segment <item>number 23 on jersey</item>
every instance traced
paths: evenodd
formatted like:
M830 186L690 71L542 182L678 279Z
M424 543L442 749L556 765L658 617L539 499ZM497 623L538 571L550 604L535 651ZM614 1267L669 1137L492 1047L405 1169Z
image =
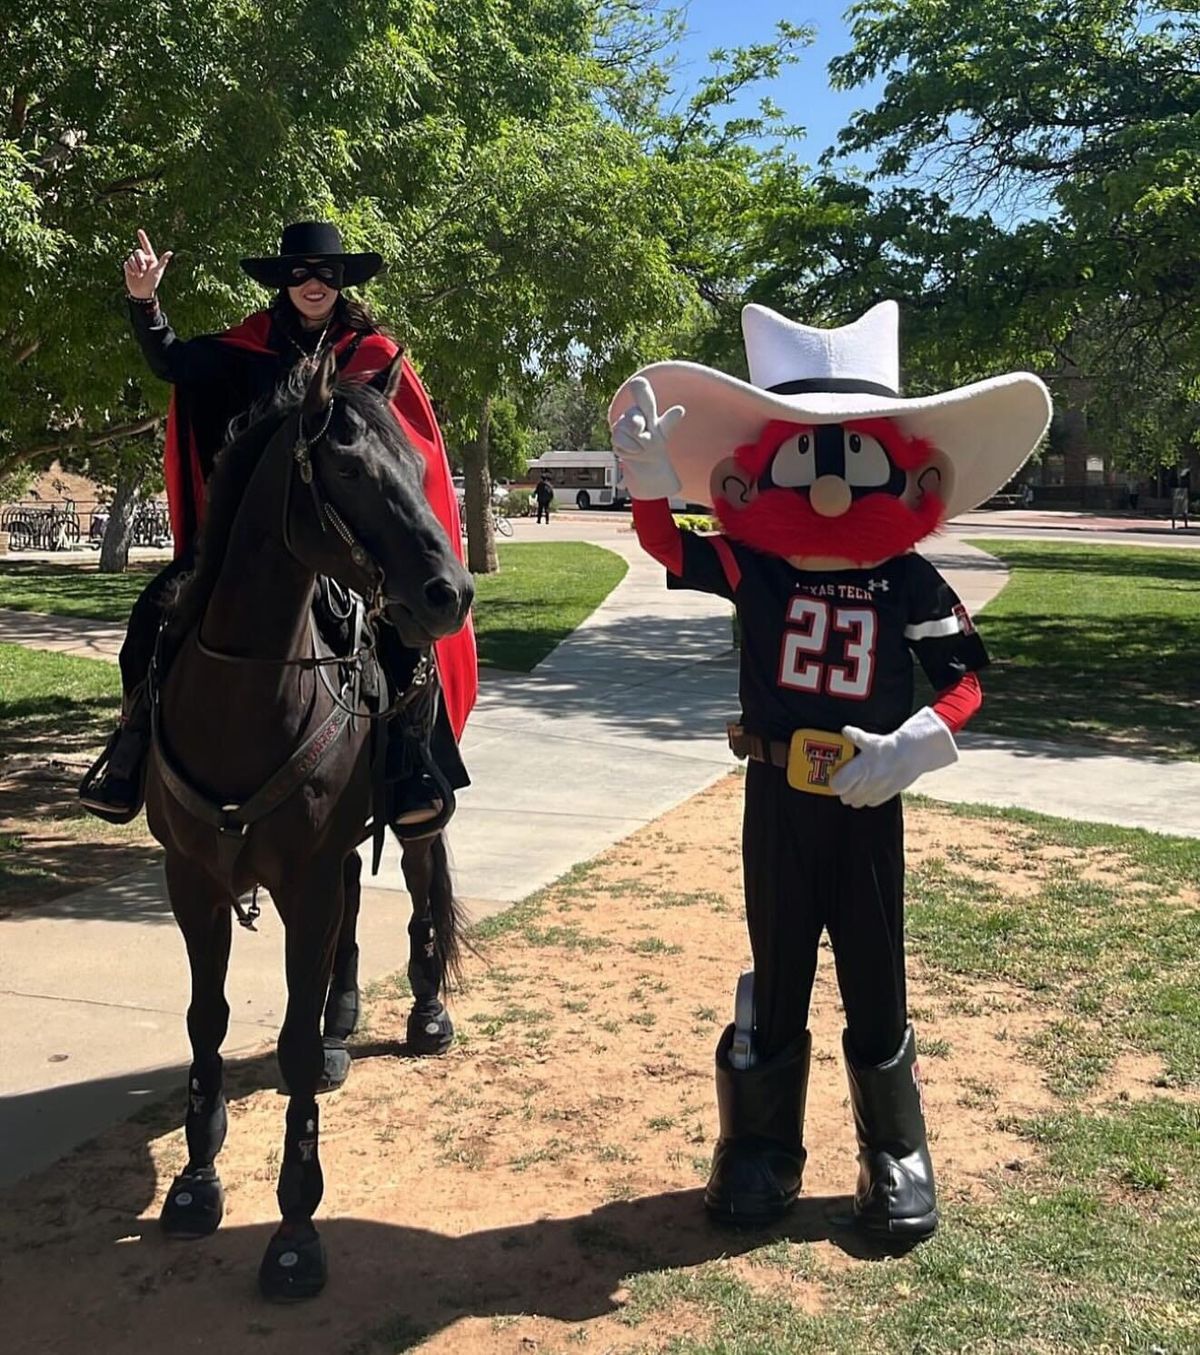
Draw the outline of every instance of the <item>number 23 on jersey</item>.
M870 696L873 684L878 616L873 607L832 605L821 599L798 595L790 599L787 615L788 628L783 635L778 684L789 689L812 694L826 693L834 698L864 700ZM825 653L834 634L845 635L841 663L828 662Z

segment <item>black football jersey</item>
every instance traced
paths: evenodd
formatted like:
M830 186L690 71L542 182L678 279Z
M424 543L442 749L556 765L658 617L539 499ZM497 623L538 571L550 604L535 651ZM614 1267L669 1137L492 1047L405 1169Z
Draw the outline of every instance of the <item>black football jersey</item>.
M987 665L988 655L963 604L932 564L915 552L898 556L873 569L806 571L722 537L719 548L713 539L683 531L683 574L668 573L668 586L711 592L734 602L741 632L740 691L743 724L749 731L771 739L787 739L795 729L809 727L833 731L850 724L874 733L891 733L911 715L914 687L912 656L914 652L937 692Z

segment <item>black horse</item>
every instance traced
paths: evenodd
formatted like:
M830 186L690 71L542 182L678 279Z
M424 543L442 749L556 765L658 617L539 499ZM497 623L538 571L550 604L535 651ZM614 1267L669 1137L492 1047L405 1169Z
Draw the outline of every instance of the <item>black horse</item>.
M325 1284L325 1257L312 1219L323 1193L316 1098L327 1068L321 1014L331 1044L350 1032L357 1015L354 936L360 867L355 848L367 835L377 777L373 718L389 696L371 697L372 643L366 637L341 664L311 620L317 577L328 575L384 613L405 644L419 651L464 625L475 590L423 494L423 465L388 408L400 361L384 376L382 392L364 384L336 385L336 363L327 352L311 374L298 374L222 453L214 472L197 567L179 595L164 634L174 655L154 699L154 750L147 777L148 825L166 851L166 876L172 909L186 941L193 985L187 1020L192 1050L186 1130L189 1158L162 1208L162 1226L174 1237L199 1237L213 1232L223 1216L223 1191L213 1163L227 1133L220 1052L230 1014L224 993L233 913L247 889L266 886L285 926L287 1009L278 1042L278 1063L289 1094L278 1197L283 1221L268 1246L258 1277L265 1296L278 1299L308 1298ZM444 1044L448 1029L438 1030L436 980L456 967L461 929L441 832L403 844L403 867L414 905L413 939L417 1027ZM403 708L432 690L431 666L424 658L395 705ZM336 953L340 972L329 985Z

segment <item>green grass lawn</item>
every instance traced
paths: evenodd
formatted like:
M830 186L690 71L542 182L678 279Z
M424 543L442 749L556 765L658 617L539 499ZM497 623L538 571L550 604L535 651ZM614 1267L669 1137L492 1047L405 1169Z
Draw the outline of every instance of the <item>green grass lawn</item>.
M618 555L591 544L570 543L504 544L499 545L500 573L477 578L476 626L481 664L528 672L576 628L602 602L625 574L628 566ZM137 566L124 575L100 575L93 566L55 566L38 563L0 565L0 607L121 623L127 619L131 606L158 566Z
M120 704L120 679L116 664L26 649L18 645L0 644L0 758L29 753L76 753L103 743L112 729Z
M585 543L562 542L541 544L503 544L499 546L500 571L496 574L476 577L475 623L481 664L528 672L574 630L603 601L627 572L627 562L608 550Z
M0 914L10 904L53 895L93 879L79 877L88 862L95 866L124 841L144 832L144 824L115 829L87 816L74 797L74 787L80 773L54 769L52 762L67 758L81 767L108 737L120 705L120 681L115 664L29 650L16 645L0 644L0 768L12 759L44 770L46 776L31 781L11 780L0 794L0 888ZM114 872L139 863L123 857ZM48 846L39 835L47 829L54 841ZM38 839L31 847L29 834Z
M1147 752L1177 758L1200 758L1200 552L1050 543L980 540L971 542L1003 561L1013 571L1009 583L978 620L993 663L984 677L985 702L971 730L1110 746L1119 752Z
M0 565L0 608L93 619L117 623L126 622L135 599L162 565L137 563L124 574L100 574L95 565L53 565L41 562L15 562Z

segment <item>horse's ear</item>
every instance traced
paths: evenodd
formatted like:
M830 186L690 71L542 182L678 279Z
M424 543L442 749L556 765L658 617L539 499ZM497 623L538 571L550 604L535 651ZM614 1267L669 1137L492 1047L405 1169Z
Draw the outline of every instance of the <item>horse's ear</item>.
M303 414L310 419L325 412L332 399L337 377L337 364L336 355L332 347L326 347L319 358L315 369L307 385L302 405Z
M382 369L371 378L370 384L382 394L389 404L393 401L401 385L403 378L403 352L399 350L387 367Z

